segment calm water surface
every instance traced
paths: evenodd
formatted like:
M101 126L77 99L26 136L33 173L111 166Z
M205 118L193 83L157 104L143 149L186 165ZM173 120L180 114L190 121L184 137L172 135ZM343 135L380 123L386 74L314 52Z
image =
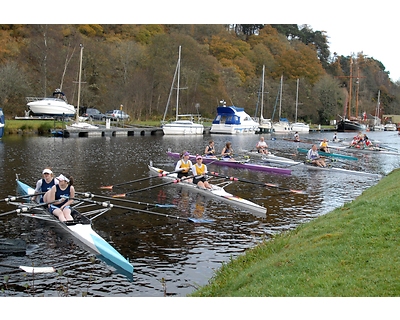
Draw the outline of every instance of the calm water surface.
M72 296L109 296L140 297L185 296L200 286L205 285L221 265L274 234L292 229L354 199L367 188L377 183L380 179L375 177L306 170L300 166L294 166L290 176L227 168L210 165L209 170L244 179L272 183L284 188L305 190L308 194L302 195L275 188L264 188L250 183L234 182L226 187L227 191L263 205L268 209L267 218L261 218L213 199L189 192L177 186L156 188L131 195L130 199L152 203L174 203L176 208L151 208L149 213L144 213L115 209L94 220L93 228L134 264L134 277L130 280L100 260L91 261L91 255L74 242L69 236L45 222L11 215L0 217L1 236L5 238L17 238L25 240L28 245L26 255L18 256L0 256L0 264L18 265L54 266L64 270L63 277L56 274L35 275L33 290L27 292L26 283L33 284L32 276L19 271L0 266L0 274L10 274L8 296L58 296L66 294ZM1 198L15 194L15 178L17 173L21 180L33 186L45 166L52 166L55 174L70 173L75 179L76 191L89 191L97 195L111 196L113 192L101 190L100 186L149 177L147 166L151 160L155 165L167 170L173 170L175 160L165 155L169 147L174 153L188 149L191 153L202 153L209 139L215 139L217 151L221 151L226 141L231 141L238 158L254 146L259 139L259 135L243 136L206 135L198 137L146 136L122 137L63 138L45 137L24 137L16 136L5 136L0 142L0 164L2 171L0 186ZM334 164L357 170L360 166L366 171L385 175L400 165L400 155L365 154L356 162L344 161ZM270 150L280 155L304 160L304 155L293 156L297 147L309 148L311 144L303 143L298 144L282 139L286 136L273 136L265 134ZM370 132L369 139L376 139L394 148L400 148L400 136L392 132ZM185 217L200 216L216 220L211 224L195 224L150 213L157 212ZM113 191L118 193L142 188L160 183L158 177L132 185L128 185ZM333 132L302 134L311 141L332 137ZM0 211L4 212L15 209L1 201ZM350 139L353 134L344 132L338 136Z

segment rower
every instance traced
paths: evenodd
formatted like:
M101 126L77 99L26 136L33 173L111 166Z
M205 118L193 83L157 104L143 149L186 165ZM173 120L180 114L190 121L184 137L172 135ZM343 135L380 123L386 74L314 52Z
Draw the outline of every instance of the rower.
M319 150L326 153L327 153L331 152L329 151L328 142L326 138L324 138L322 142L321 142L319 146Z
M177 163L175 167L175 171L182 169L182 170L177 173L177 177L180 179L183 177L187 177L189 176L189 172L191 169L191 168L193 165L190 159L189 160L190 155L188 151L185 151L182 156L180 160ZM191 180L188 181L191 182Z
M317 147L315 144L313 144L311 149L307 152L307 162L311 163L319 167L326 167L325 160L320 156L318 152Z
M212 188L206 179L206 176L208 172L207 167L206 165L202 163L202 156L197 154L196 158L196 162L197 163L192 166L192 173L194 177L193 182L198 187L202 189L207 189L212 190Z
M294 142L300 142L300 138L298 132L296 131L294 135Z

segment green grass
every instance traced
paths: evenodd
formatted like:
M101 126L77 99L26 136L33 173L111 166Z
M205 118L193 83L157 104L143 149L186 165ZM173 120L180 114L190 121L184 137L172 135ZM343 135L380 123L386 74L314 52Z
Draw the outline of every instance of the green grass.
M400 170L395 170L352 202L312 221L300 226L295 230L279 235L270 241L266 241L237 258L222 266L206 286L202 287L191 295L197 297L396 297L400 295L400 251L399 247L400 229L400 189L398 185Z

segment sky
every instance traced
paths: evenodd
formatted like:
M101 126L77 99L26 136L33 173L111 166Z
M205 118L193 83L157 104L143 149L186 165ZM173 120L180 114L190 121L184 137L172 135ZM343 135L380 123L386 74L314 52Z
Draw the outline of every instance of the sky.
M103 6L100 2L95 5L92 1L71 0L66 4L54 6L54 2L38 0L24 3L24 10L20 10L20 3L8 1L6 5L6 14L0 19L0 23L62 23L83 23L136 24L147 23L174 24L178 23L191 24L230 24L234 23L247 24L307 24L315 31L326 31L331 53L335 52L339 55L349 56L360 52L381 62L390 73L392 81L400 80L400 62L396 48L399 25L398 20L398 14L393 1L383 0L377 2L341 0L331 1L309 0L264 1L244 2L205 0L198 2L190 2L181 0L163 1L159 0L134 2L115 0Z

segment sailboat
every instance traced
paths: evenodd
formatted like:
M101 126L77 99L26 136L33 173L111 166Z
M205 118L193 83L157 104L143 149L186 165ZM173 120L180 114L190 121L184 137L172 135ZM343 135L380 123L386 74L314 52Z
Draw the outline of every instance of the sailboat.
M181 53L181 46L179 46L178 60L175 72L173 79L169 96L163 118L162 123L162 127L164 135L198 135L203 134L204 130L204 126L200 123L196 123L193 121L196 116L199 121L201 117L199 114L195 115L191 114L179 114L179 102L180 80L180 75ZM176 100L176 120L169 123L165 123L165 120L171 98L172 92L174 88L175 80L177 80L176 91L177 89ZM180 119L178 118L188 118L191 120Z
M383 124L381 124L381 121L379 117L380 107L380 89L378 92L378 99L377 103L376 112L374 119L374 123L373 128L374 131L384 131L384 129L385 129Z
M283 76L282 74L280 84L279 103L279 121L272 124L273 131L276 133L287 133L291 132L291 127L289 121L285 118L281 118L282 101L283 81Z
M80 55L80 60L78 86L78 93L77 104L76 117L75 122L70 125L66 125L66 129L96 129L100 128L96 126L89 123L80 121L79 114L80 97L81 85L82 62L83 54L83 46L81 43L80 48L81 46Z
M271 119L264 119L263 117L263 113L264 93L264 89L265 69L265 65L263 65L262 77L261 94L261 106L260 110L259 127L260 132L264 132L267 133L272 131L272 124Z
M309 133L310 129L309 125L301 122L297 122L298 101L299 91L299 79L297 79L297 83L296 98L296 107L295 118L295 122L291 124L291 127L292 131L302 132L305 133Z

